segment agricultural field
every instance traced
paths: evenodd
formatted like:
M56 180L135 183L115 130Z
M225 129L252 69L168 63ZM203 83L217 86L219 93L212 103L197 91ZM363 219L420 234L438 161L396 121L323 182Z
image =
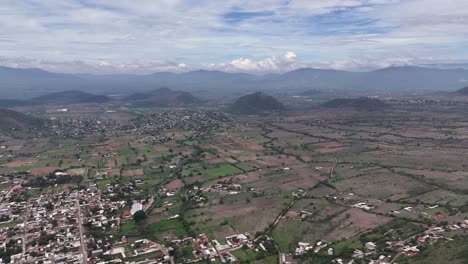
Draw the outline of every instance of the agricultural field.
M143 127L139 129L116 127L112 130L93 132L76 137L31 138L23 139L5 138L0 156L2 178L0 190L5 196L15 184L24 188L24 194L13 199L21 201L78 190L95 190L96 195L105 194L109 202L121 201L123 205L106 216L122 219L118 226L102 231L86 225L91 234L106 237L115 242L125 237L127 245L145 238L168 247L176 247L181 261L194 260L195 245L183 244L184 238L206 236L208 241L225 241L226 237L245 234L253 246L233 249L231 254L242 263L279 263L278 253L296 262L319 263L340 257L350 261L355 250L366 252L366 260L375 259L377 252L388 254L402 263L423 263L433 255L426 248L434 247L436 251L464 255L449 242L439 241L418 245L422 253L414 258L398 252L387 243L414 244L414 239L435 227L445 227L444 240L465 241L466 231L449 229L462 224L468 217L468 171L465 158L468 154L468 144L466 114L456 107L437 111L405 105L385 113L353 111L332 113L321 108L258 116L231 116L214 121L213 128L196 129L199 123L190 124L190 128ZM318 251L299 255L295 253L300 243L328 245ZM146 218L138 221L126 216L135 204L140 204ZM22 223L21 218L0 223L0 228L13 228ZM377 248L373 254L367 254L367 242L374 242ZM267 250L258 249L260 242L271 247ZM99 213L98 209L91 208L89 213Z

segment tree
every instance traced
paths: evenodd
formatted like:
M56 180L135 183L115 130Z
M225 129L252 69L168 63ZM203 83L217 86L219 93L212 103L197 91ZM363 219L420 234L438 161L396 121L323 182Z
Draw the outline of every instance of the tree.
M133 216L134 221L136 222L140 222L146 219L147 215L146 214L143 210L140 210L136 212L135 213Z

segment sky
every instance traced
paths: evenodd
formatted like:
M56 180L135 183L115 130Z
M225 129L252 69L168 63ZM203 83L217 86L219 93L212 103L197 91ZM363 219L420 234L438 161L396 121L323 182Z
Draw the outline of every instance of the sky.
M463 0L0 0L0 65L21 68L39 68L53 72L106 74L119 73L143 74L165 71L181 72L200 69L261 74L284 72L304 67L325 68L358 71L364 71L398 65L434 65L438 67L468 65L468 0Z

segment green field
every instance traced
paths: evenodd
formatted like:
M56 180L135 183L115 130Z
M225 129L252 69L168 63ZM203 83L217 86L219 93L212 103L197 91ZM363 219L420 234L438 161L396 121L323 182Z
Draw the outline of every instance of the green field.
M171 220L166 220L153 223L149 225L149 228L151 232L151 236L155 239L160 241L164 240L164 237L182 238L186 236L188 236L187 235L180 220L178 219L173 219Z

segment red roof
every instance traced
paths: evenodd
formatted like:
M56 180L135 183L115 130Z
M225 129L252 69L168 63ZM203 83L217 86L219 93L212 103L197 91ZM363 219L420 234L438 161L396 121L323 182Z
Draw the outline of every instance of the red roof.
M123 215L127 217L132 216L131 212L129 211L125 211Z
M438 214L437 216L436 214L436 219L439 220L441 220L447 218L447 216L442 214Z

